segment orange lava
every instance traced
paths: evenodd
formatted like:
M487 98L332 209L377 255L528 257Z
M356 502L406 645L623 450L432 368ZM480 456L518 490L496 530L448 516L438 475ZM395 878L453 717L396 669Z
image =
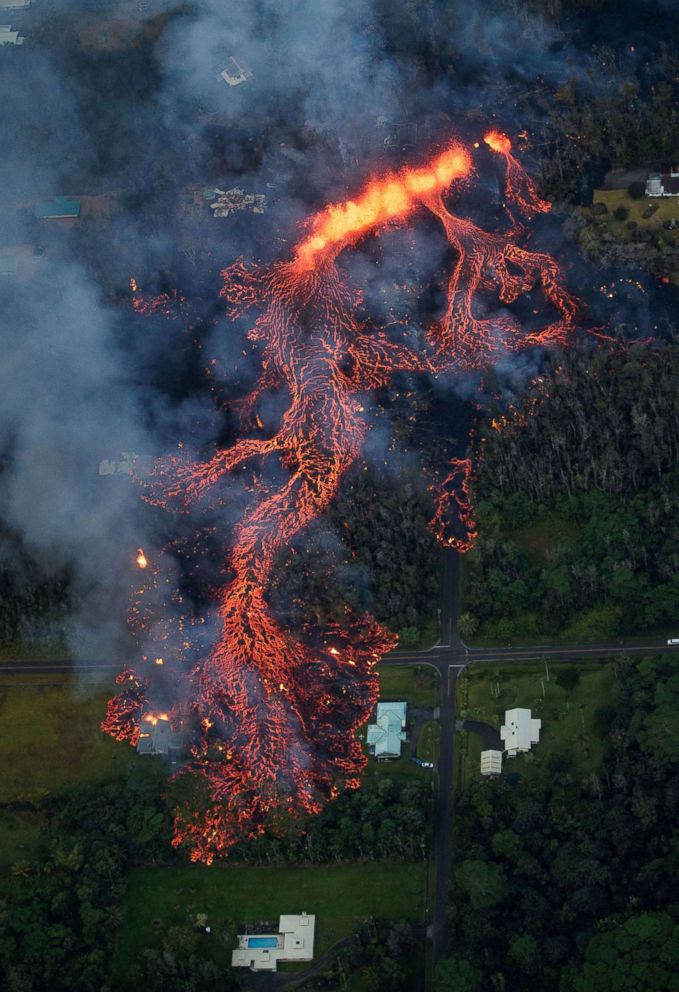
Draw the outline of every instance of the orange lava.
M467 150L459 144L454 144L422 169L404 169L400 173L385 176L371 182L356 200L331 205L311 220L311 234L296 248L295 259L301 269L313 268L323 255L333 257L358 238L395 220L402 222L420 206L419 197L425 193L446 191L455 180L468 176L471 170L471 159Z
M282 483L267 485L258 474L253 498L223 555L227 580L218 593L219 633L211 649L183 680L194 718L191 759L181 773L199 776L209 797L202 809L180 808L175 821L175 844L187 844L192 859L208 863L225 854L239 838L262 832L273 812L312 813L345 788L357 787L366 760L356 733L367 719L379 692L375 665L397 640L370 617L346 614L345 622L321 631L296 632L282 627L272 615L266 596L275 562L296 535L327 510L346 471L359 457L368 427L364 411L367 393L388 385L398 371L429 373L477 369L501 353L565 340L573 325L577 305L563 287L559 265L545 253L531 251L522 243L524 228L509 209L505 229L490 233L452 212L448 202L451 186L472 174L471 152L456 143L422 167L375 179L352 200L330 206L314 216L291 258L263 267L235 264L224 270L222 295L234 318L255 311L249 335L261 348L261 374L255 389L240 405L244 425L257 424L257 436L245 436L201 464L170 457L160 462L146 491L147 500L177 509L221 499L218 481L232 473L251 472L268 460L285 473ZM395 328L380 329L358 320L360 294L346 285L335 263L340 253L390 223L405 223L419 210L435 215L454 255L443 313L426 331L424 346L416 349ZM457 459L443 482L432 525L441 543L464 552L472 546L476 534L469 494L471 464ZM485 142L505 159L505 201L526 219L548 208L511 152L509 138L490 131ZM134 741L146 705L147 683L126 672L121 694L111 702L104 728L117 737ZM551 314L540 329L526 332L506 308L523 294L538 289ZM277 431L265 437L255 412L263 391L275 391L289 399ZM500 313L481 312L478 295L494 293ZM164 646L165 669L173 664ZM159 671L149 662L149 680Z

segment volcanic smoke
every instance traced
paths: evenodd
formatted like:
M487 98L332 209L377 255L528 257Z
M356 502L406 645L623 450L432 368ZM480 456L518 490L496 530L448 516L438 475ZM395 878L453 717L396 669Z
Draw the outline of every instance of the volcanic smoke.
M185 698L161 716L191 733L191 759L179 774L198 776L207 798L201 808L182 808L176 814L174 844L187 844L192 859L208 863L225 854L238 839L259 834L277 811L296 815L317 812L343 788L357 788L366 760L357 737L378 696L377 662L397 641L371 617L346 614L345 623L312 634L284 629L272 615L266 597L275 559L308 524L327 510L347 469L359 458L368 427L363 411L367 393L389 384L396 372L438 374L479 368L500 353L539 344L564 343L573 325L577 305L563 287L559 265L548 255L525 248L527 220L550 209L511 152L510 138L491 130L484 141L503 161L507 221L503 230L491 233L450 211L447 198L473 175L471 153L455 142L426 165L375 178L352 200L330 206L313 216L290 258L262 267L238 262L223 271L222 295L233 318L256 312L248 337L261 347L261 374L253 391L242 402L244 433L234 445L195 465L172 456L158 463L144 498L163 506L188 510L196 502L218 501L216 482L247 464L273 458L287 472L283 484L266 486L259 478L255 502L245 512L223 554L228 581L218 592L219 633L214 644L187 673L176 658L174 668ZM436 217L454 255L442 316L428 328L421 349L399 341L393 329L377 329L357 318L362 295L342 278L335 262L363 238L406 223L426 210ZM466 552L476 538L469 494L471 463L465 459L453 461L442 485L432 526L442 544ZM153 679L160 669L148 659L143 677L128 669L119 678L121 693L110 701L102 729L135 745L141 720L162 718L153 708ZM538 286L553 317L539 330L526 331L510 312L491 317L478 316L478 294L483 290L508 305ZM290 400L277 431L270 437L248 436L259 399L265 390L286 394ZM134 283L134 308L145 310ZM163 672L174 665L166 650Z

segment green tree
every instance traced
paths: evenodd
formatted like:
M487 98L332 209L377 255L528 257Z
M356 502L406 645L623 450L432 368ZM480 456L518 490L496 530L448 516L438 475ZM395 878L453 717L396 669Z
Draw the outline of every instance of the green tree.
M477 631L479 626L479 620L469 612L463 612L458 619L458 628L461 635L466 638L472 638Z
M469 961L456 957L452 957L441 960L436 967L434 988L436 992L475 992L479 987L481 979L481 973Z
M623 923L591 938L587 946L582 971L575 981L575 992L675 992L679 992L679 927L666 913L647 913L629 919Z
M579 683L580 679L580 674L577 668L573 666L569 666L569 667L559 670L556 676L556 683L562 688L569 692L573 691Z
M500 865L476 859L468 859L462 863L456 874L457 881L460 886L468 895L473 909L481 909L493 907L502 901L506 897L508 890L507 879Z

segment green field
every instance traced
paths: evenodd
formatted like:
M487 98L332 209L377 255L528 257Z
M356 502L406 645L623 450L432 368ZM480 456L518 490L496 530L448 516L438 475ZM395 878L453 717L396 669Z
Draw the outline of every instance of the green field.
M481 720L500 728L506 708L530 707L533 716L542 719L540 742L528 754L504 761L503 770L517 772L528 777L540 774L550 760L565 755L572 764L573 772L584 776L598 769L601 762L604 744L594 731L594 716L596 709L609 703L613 684L613 665L572 665L545 663L504 666L473 666L459 682L458 717ZM465 783L473 776L479 776L479 747L477 735L467 734L467 747L463 749L462 779ZM558 685L556 679L559 672L574 667L580 673L579 683L570 692Z
M406 700L410 706L427 707L435 707L438 703L438 677L435 671L424 665L392 665L382 667L378 666L377 670L380 678L380 700Z
M406 919L417 923L423 919L424 864L369 864L328 865L308 867L195 866L174 868L142 868L132 871L124 902L124 919L117 938L116 973L122 976L142 948L157 945L168 927L193 921L197 914L204 914L216 933L229 921L238 925L276 923L280 914L306 911L316 915L315 959L341 938L350 934L365 918ZM215 946L217 958L230 962L231 948Z
M0 645L0 665L11 662L57 660L67 660L71 657L71 653L65 644L59 643L29 648L19 641L9 643L5 642Z
M437 721L428 721L422 728L417 746L417 757L424 761L437 762L439 757L440 725Z
M115 742L99 730L99 724L106 710L106 701L111 692L99 688L83 687L70 676L51 676L49 683L45 683L45 676L7 676L0 685L0 761L3 771L0 783L0 802L35 801L62 787L106 777L137 757L129 746Z
M610 211L602 216L607 225L616 238L622 241L629 240L632 234L625 226L628 221L634 221L641 227L646 227L652 230L660 228L669 243L676 242L679 238L679 230L662 230L662 221L672 219L679 220L679 199L672 197L644 197L637 199L631 198L627 190L594 190L593 203L604 203ZM613 216L613 211L621 205L629 211L626 220L618 221ZM648 218L641 216L649 206L656 206L657 210Z

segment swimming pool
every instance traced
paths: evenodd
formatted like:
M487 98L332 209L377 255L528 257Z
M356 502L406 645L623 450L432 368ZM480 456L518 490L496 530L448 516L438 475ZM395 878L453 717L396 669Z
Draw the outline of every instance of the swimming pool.
M260 937L254 936L252 937L248 937L248 947L257 948L273 948L278 946L278 941L277 937L260 936Z

